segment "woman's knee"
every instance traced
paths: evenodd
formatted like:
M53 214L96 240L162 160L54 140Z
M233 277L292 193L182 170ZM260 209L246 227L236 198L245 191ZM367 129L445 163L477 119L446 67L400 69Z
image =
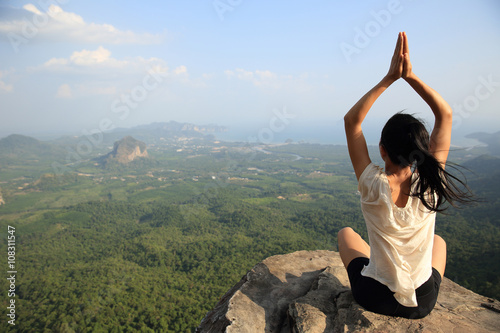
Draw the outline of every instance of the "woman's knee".
M361 236L350 227L342 228L338 233L338 247L341 258L346 268L349 264L352 259L359 257L370 257L370 248L368 244L363 240Z
M438 235L434 235L434 241L432 255L432 266L436 269L437 269L441 276L442 278L444 275L446 266L447 252L447 248L446 243L443 238Z
M447 245L443 238L438 235L434 234L433 252L442 256L444 255L446 258L447 246Z
M345 227L340 230L339 229L338 236L337 234L339 240L342 239L346 238L346 236L354 234L356 234L356 232L350 227Z
M434 242L436 242L440 243L440 245L445 247L446 249L446 243L444 239L440 236L436 234L434 236Z
M359 234L350 227L344 227L343 229L339 230L337 237L339 245L340 246L344 244L348 247L350 247L354 244L358 244L360 242L364 243L364 241Z

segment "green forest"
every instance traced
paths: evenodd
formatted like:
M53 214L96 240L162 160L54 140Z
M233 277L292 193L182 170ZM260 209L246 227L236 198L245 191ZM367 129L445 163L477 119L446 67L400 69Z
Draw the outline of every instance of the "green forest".
M126 165L114 164L103 167L90 157L74 165L68 165L64 173L56 173L51 166L66 155L65 149L43 146L43 157L32 151L33 142L22 143L15 152L0 149L4 157L0 163L0 190L5 203L0 206L0 233L2 278L0 288L4 294L9 290L8 236L15 235L15 325L8 324L9 297L2 297L2 330L9 332L192 332L223 295L255 265L269 256L303 250L337 250L336 237L339 228L351 226L366 238L366 232L360 208L356 181L344 146L305 144L286 144L254 148L243 144L198 139L169 142L163 145L148 146L149 159L136 160ZM451 160L468 168L463 171L478 199L478 204L457 209L452 207L437 217L436 230L448 243L447 277L480 294L500 300L500 184L499 159L488 155L483 148L451 151ZM105 152L104 148L94 152L97 157Z

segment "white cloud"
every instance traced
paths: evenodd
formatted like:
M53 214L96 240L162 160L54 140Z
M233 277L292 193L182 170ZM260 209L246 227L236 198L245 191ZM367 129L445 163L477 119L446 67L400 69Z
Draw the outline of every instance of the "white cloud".
M5 74L4 72L3 74L1 70L0 73L0 93L9 93L13 91L13 86L9 84L5 83L6 82L2 79Z
M187 74L187 68L184 66L180 66L176 68L175 68L173 72L178 75L185 74Z
M23 6L24 9L28 11L38 15L42 15L42 11L41 13L33 4L27 4Z
M291 98L297 98L299 95L301 99L315 98L322 94L331 95L334 88L332 87L329 79L325 76L306 72L293 75L277 73L269 70L257 70L251 71L240 68L232 70L225 70L224 73L228 80L238 80L252 85L262 93L277 96L287 96Z
M74 97L79 97L93 95L117 95L117 87L113 85L108 84L99 82L83 82L85 83L76 84L72 87L67 83L60 85L56 93L56 98L61 99L70 99Z
M92 83L80 84L77 86L78 92L81 95L113 95L117 94L117 88L116 86L98 82L99 83Z
M6 92L8 93L13 91L13 86L11 85L9 85L2 81L0 81L0 92Z
M156 81L169 82L168 86L184 86L202 88L209 79L206 75L199 78L190 78L187 67L183 65L170 69L164 60L152 57L148 58L138 57L122 59L114 58L109 50L101 46L93 50L86 49L74 52L66 58L52 58L40 65L28 68L27 73L32 76L39 74L48 76L55 80L61 79L57 89L56 98L70 98L86 96L109 95L114 95L122 91L127 91L138 85L154 85ZM154 80L150 78L154 75Z
M291 75L279 75L268 70L264 70L248 71L244 69L239 68L234 70L228 70L224 71L228 79L235 78L243 81L247 81L258 87L276 89L282 88L290 82L294 80Z
M260 79L265 80L270 80L278 78L276 74L271 72L267 70L265 71L261 71L257 70L256 73L256 74Z
M73 52L68 58L51 58L42 65L29 68L29 71L48 71L54 73L74 75L77 74L88 76L94 75L104 77L111 74L115 75L136 74L140 72L144 72L147 68L158 67L162 67L161 71L169 71L163 60L156 58L143 59L142 57L130 58L123 60L113 58L110 51L101 46L94 50L89 50L85 49ZM185 73L188 70L182 65L183 68L176 70L175 74Z
M109 50L105 49L101 46L97 50L93 51L83 50L79 52L74 52L70 58L72 62L78 65L91 65L95 64L102 63L109 61L111 53Z
M69 64L67 59L57 58L52 58L43 65L47 67L54 66L61 66Z
M102 65L110 67L122 67L127 65L127 61L122 61L112 58L111 57L111 52L101 46L98 49L93 51L89 50L76 51L70 56L69 61L73 64L81 66L85 66Z
M41 12L33 3L22 6L26 13L24 19L16 19L8 21L0 22L0 32L8 35L12 43L24 43L32 38L72 42L81 42L97 44L142 44L140 45L161 43L165 34L138 33L128 30L126 31L118 29L109 24L102 24L91 22L87 22L80 16L74 13L66 12L60 7L53 4L49 6L46 12Z
M58 89L56 95L57 98L67 99L72 97L72 91L71 87L67 84L62 84Z
M119 66L126 65L126 62L118 60L111 58L111 52L101 46L94 51L85 49L81 51L75 51L68 59L64 58L52 58L44 63L43 67L47 68L62 67L71 65L82 66L86 66L101 65L114 67Z
M246 81L253 81L254 77L254 73L253 72L244 70L244 69L239 68L233 71L231 70L226 70L225 73L228 78L236 77L238 79Z

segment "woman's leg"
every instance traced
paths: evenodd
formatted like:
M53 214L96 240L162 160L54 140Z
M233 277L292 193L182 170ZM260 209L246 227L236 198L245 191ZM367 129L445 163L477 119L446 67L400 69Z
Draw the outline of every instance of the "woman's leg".
M432 253L432 267L434 267L440 274L443 279L444 275L446 265L446 261L447 251L446 242L440 236L436 235L434 235L434 241Z
M359 234L355 232L351 227L347 227L342 229L338 233L338 246L340 255L344 265L346 269L352 260L358 257L363 257L370 258L370 246L363 240Z

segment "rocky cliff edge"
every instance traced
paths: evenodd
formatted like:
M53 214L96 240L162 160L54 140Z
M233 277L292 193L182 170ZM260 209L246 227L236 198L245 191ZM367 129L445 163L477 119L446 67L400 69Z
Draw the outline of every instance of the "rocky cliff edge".
M406 332L500 332L500 309L499 302L472 292L446 278L442 282L437 304L431 314L422 319L414 320L384 316L366 311L354 301L350 290L348 278L338 253L330 251L301 251L289 254L273 256L256 265L246 276L222 297L214 309L205 316L196 332L280 332Z

